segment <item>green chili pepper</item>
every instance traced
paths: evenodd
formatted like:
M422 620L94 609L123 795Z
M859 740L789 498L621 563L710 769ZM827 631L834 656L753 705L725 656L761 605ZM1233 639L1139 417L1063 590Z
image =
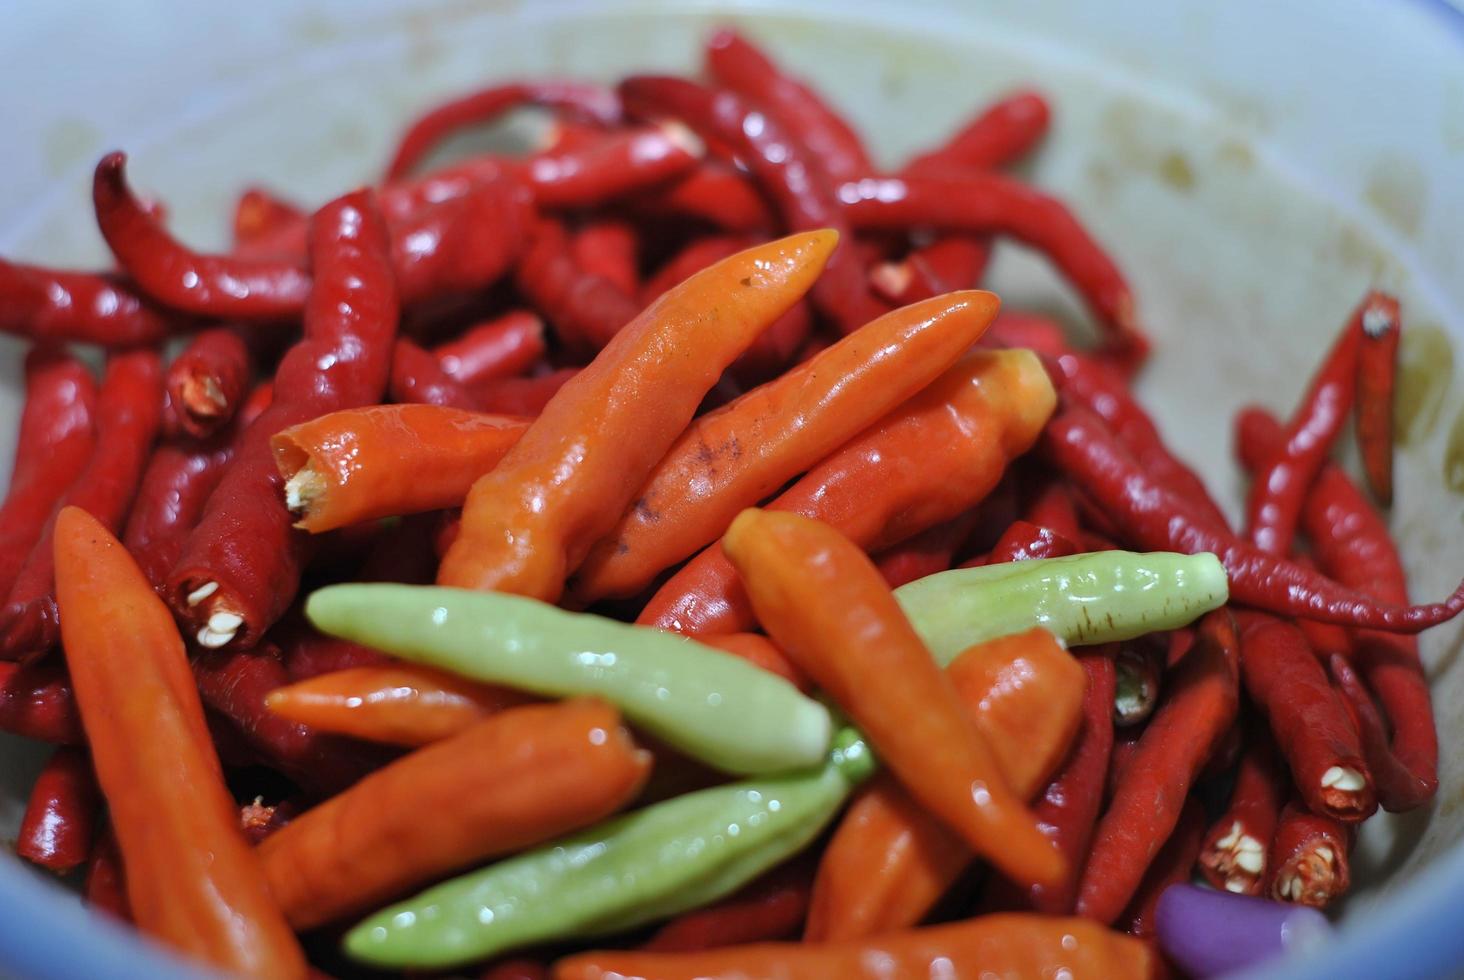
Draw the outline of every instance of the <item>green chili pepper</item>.
M348 933L343 943L349 955L378 967L446 968L472 962L514 948L557 938L607 935L696 908L723 897L805 847L834 817L854 787L873 771L874 761L857 732L844 728L823 768L711 788L662 802L442 884L368 918Z
M1072 646L1128 640L1151 632L1179 628L1228 600L1228 576L1214 554L1141 553L1109 551L1065 557L1015 562L938 573L903 585L893 592L914 627L942 666L976 643L1042 626Z
M356 584L327 587L311 595L305 614L321 631L356 641L402 658L443 668L471 678L556 697L592 694L616 704L629 720L672 745L719 769L738 774L777 772L819 765L828 751L833 724L828 710L782 679L736 657L662 630L632 626L592 615L571 613L532 599L500 593L390 584Z

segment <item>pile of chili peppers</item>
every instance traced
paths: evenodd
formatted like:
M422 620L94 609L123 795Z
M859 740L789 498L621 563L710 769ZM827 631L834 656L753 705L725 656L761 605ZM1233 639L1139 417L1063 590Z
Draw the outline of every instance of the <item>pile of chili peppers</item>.
M614 87L564 80L506 82L431 109L410 126L381 181L309 211L257 187L240 196L230 252L193 251L131 187L119 152L97 164L94 210L117 267L91 274L0 262L0 329L31 340L15 465L0 520L0 729L57 745L30 797L16 851L57 874L84 868L87 900L218 970L273 977L472 967L487 977L1026 975L1158 976L1163 960L1238 963L1294 905L1325 907L1346 893L1355 827L1378 809L1409 811L1436 792L1438 743L1415 633L1464 611L1464 587L1441 603L1414 606L1383 515L1392 495L1391 407L1402 313L1392 296L1367 293L1288 418L1247 407L1236 417L1237 456L1253 478L1243 527L1236 530L1129 390L1148 348L1136 301L1117 264L1062 202L1000 171L1036 151L1050 120L1041 94L1017 92L985 108L944 144L884 172L837 110L739 34L722 29L707 42L704 79L634 76ZM1102 340L1079 351L1055 324L976 290L995 242L1009 238L1043 254L1086 302ZM547 116L532 152L441 159L447 138L524 107ZM1367 490L1329 458L1353 415ZM1181 934L1247 923L1186 956ZM99 381L68 347L76 343L108 352ZM1167 890L1198 875L1219 892L1212 898ZM1227 911L1225 892L1271 900Z

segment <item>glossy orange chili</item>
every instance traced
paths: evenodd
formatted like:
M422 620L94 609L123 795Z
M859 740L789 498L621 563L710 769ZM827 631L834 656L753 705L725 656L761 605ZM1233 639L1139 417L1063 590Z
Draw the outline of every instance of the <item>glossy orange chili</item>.
M660 461L617 526L597 544L576 575L576 594L584 599L634 595L660 572L716 538L740 509L759 502L935 379L980 337L998 311L999 299L987 292L969 291L950 294L897 310L875 320L808 361L691 424Z
M636 747L614 709L600 701L585 699L553 704L523 706L481 721L454 737L419 750L376 771L346 791L298 817L265 840L259 850L272 891L295 928L309 928L364 909L470 862L518 850L600 820L632 799L644 783L650 767L650 754Z
M913 795L976 850L1014 878L1027 883L1054 881L1064 874L1065 861L1039 832L1035 822L1008 784L985 738L967 715L956 689L920 640L872 563L857 547L828 525L793 514L751 509L738 515L722 544L742 578L760 620L781 648L827 692L868 735L879 757Z
M473 485L464 507L461 532L444 557L438 576L439 585L508 591L554 602L594 542L608 532L652 469L686 427L701 400L725 368L767 326L803 295L837 242L832 232L813 232L791 236L742 252L700 273L663 296L617 333L590 365L562 387L499 465Z
M836 941L872 935L917 924L971 863L973 856L964 844L890 777L881 776L859 794L837 829L820 862L805 940ZM1083 668L1045 630L1036 630L979 644L960 654L946 670L967 711L991 747L998 766L1018 795L1030 799L1062 762L1080 722L1087 683Z
M431 405L406 404L371 406L337 411L282 430L269 439L284 487L286 504L299 518L295 526L317 533L378 518L460 506L474 482L497 464L528 428L528 420Z
M57 594L63 613L61 628L66 658L97 774L127 869L127 896L137 926L210 966L233 974L264 977L305 977L304 956L269 891L261 865L239 830L237 810L224 784L181 639L170 612L115 536L82 509L67 507L57 518L55 536Z

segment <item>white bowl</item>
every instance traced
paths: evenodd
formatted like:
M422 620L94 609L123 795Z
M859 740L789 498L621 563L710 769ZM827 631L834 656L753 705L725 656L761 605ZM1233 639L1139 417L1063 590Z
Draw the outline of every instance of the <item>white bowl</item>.
M609 79L630 71L694 69L707 29L730 19L832 95L886 162L933 141L994 94L1019 84L1038 84L1056 103L1055 129L1029 174L1066 197L1131 275L1157 351L1141 387L1169 437L1234 505L1240 485L1229 452L1232 411L1251 400L1288 412L1336 327L1369 284L1398 291L1405 305L1403 422L1394 523L1419 598L1445 595L1464 571L1464 417L1453 375L1453 348L1464 334L1464 14L1441 0L1242 0L943 2L530 2L256 0L250 5L43 3L8 8L0 46L0 116L9 134L0 202L0 254L42 262L96 264L107 258L90 216L90 167L109 148L129 150L133 180L167 200L178 232L202 246L222 246L233 194L250 181L314 202L378 174L401 122L431 100L490 79L547 72ZM1464 893L1464 755L1453 747L1464 730L1461 628L1450 625L1425 636L1444 748L1439 797L1422 812L1368 821L1353 862L1359 883L1334 946L1285 967L1288 977L1431 976L1464 962L1464 931L1453 924ZM19 976L162 975L163 967L19 862L0 860L0 968ZM1080 321L1080 309L1041 261L1003 247L990 280L1010 306L1043 308ZM41 754L11 738L0 747L0 821L14 827ZM18 416L19 344L0 343L0 420ZM13 423L0 427L0 458L8 459Z

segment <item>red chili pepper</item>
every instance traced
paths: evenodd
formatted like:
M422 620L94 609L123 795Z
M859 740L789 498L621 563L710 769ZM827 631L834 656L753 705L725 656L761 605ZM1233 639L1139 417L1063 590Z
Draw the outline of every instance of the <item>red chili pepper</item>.
M111 348L159 344L183 324L158 308L131 283L111 274L58 270L12 263L0 259L0 331L41 343L46 341L89 343Z
M907 175L938 176L953 169L995 170L1026 156L1047 133L1051 112L1046 99L1037 91L1021 90L1004 96L988 106L968 124L960 129L941 146L911 159L902 168Z
M1139 325L1130 288L1114 262L1061 202L1002 175L974 171L958 178L866 178L840 185L837 199L844 204L849 223L859 230L897 230L923 225L945 230L1007 234L1043 252L1084 297L1107 335L1106 351L1135 367L1144 359L1150 344Z
M1051 531L1054 535L1076 541L1081 533L1078 517L1071 491L1063 481L1055 479L1048 482L1033 495L1024 513L1025 522Z
M917 579L948 570L951 566L954 553L962 544L977 519L974 509L931 527L874 557L875 563L889 588L893 589Z
M90 855L95 824L101 801L101 793L92 770L89 757L83 749L63 746L52 754L33 786L15 845L18 856L57 873L66 873L83 864Z
M626 324L640 312L640 305L608 280L583 270L573 259L567 235L562 225L549 219L541 219L532 226L515 272L515 282L521 292L545 317L566 344L588 351L599 350Z
M585 146L569 150L555 150L533 156L521 163L514 161L506 168L512 173L518 173L532 187L536 204L542 209L563 210L599 207L646 188L659 186L688 174L697 167L700 147L692 145L686 134L670 127L648 127L616 132Z
M590 273L610 281L628 295L635 296L640 288L638 265L639 242L635 227L625 220L613 218L600 218L589 222L576 230L571 239L571 254L580 267Z
M471 384L481 381L519 376L542 358L546 350L543 320L528 310L514 310L502 316L473 325L454 340L438 345L433 351L444 373L460 383Z
M487 967L479 976L477 980L550 980L550 971L544 964L530 959L516 958Z
M1160 897L1170 885L1190 882L1197 856L1200 852L1205 826L1204 808L1192 797L1185 802L1174 830L1150 866L1123 917L1128 923L1126 930L1129 934L1144 939L1152 939L1156 934L1155 911Z
M796 860L771 871L716 904L684 914L661 927L640 948L649 951L672 952L691 952L744 944L789 939L798 933L808 913L814 867L810 861Z
M703 160L698 167L682 178L664 187L651 189L626 199L622 204L632 212L690 220L724 231L766 235L778 222L755 182L729 165L713 160Z
M52 660L23 666L12 663L0 663L0 731L40 741L67 745L84 744L84 739L69 680L63 664Z
M983 236L945 235L926 245L913 249L898 263L888 262L877 264L870 271L870 285L886 300L897 305L907 305L945 292L976 287L990 259L991 250L989 239Z
M790 231L830 228L839 231L846 244L836 250L810 293L816 306L848 334L887 310L869 291L864 271L850 245L849 225L842 212L831 179L808 149L767 116L751 107L735 93L710 89L684 79L660 76L633 76L620 83L619 91L628 111L646 115L665 114L682 121L709 143L724 143L746 164L765 191L772 197Z
M389 222L391 263L401 301L408 304L444 295L470 294L491 284L504 275L516 261L531 214L529 194L519 181L500 176L471 181L461 196L416 207L409 214Z
M1361 629L1352 634L1352 660L1381 703L1393 728L1391 755L1411 776L1410 781L1391 778L1376 785L1383 808L1396 812L1412 809L1431 798L1437 790L1438 739L1428 683L1419 657L1417 638ZM1343 584L1390 602L1408 602L1406 575L1396 547L1385 523L1339 466L1327 462L1321 469L1303 507L1301 521L1319 566ZM1241 455L1247 467L1264 458L1282 438L1279 424L1260 410L1249 410L1238 417ZM1375 776L1397 773L1392 759L1368 760L1376 765Z
M1298 628L1291 624L1262 614L1242 614L1242 675L1249 698L1263 711L1301 797L1311 811L1346 822L1358 822L1373 814L1377 805L1371 778L1356 731L1345 704Z
M602 126L615 126L621 119L620 106L614 92L586 82L556 81L511 82L472 92L437 105L414 119L398 144L386 174L388 180L395 179L412 170L448 137L463 129L488 123L510 110L526 105L535 105L563 111L574 117L587 120Z
M1238 679L1239 641L1229 613L1223 610L1207 615L1200 626L1199 640L1177 667L1168 685L1168 696L1144 730L1120 780L1113 801L1099 823L1079 887L1076 913L1103 922L1114 922L1133 897L1143 875L1176 825L1190 787L1215 745L1234 721L1239 703Z
M256 797L254 801L239 808L241 828L251 844L257 846L274 833L288 825L302 810L301 804L292 800L285 800L277 804L263 804L263 797Z
M0 510L0 593L8 594L28 555L36 544L57 501L82 471L93 452L96 386L89 370L81 362L50 346L34 346L25 358L25 395L8 489Z
M1126 452L1098 418L1080 409L1070 408L1062 411L1048 423L1043 442L1045 455L1101 506L1141 548L1189 553L1215 552L1228 571L1231 600L1279 614L1398 632L1416 632L1449 620L1464 610L1464 582L1444 603L1404 606L1382 602L1321 575L1267 553L1232 534L1208 527L1183 501L1165 489Z
M1357 363L1355 424L1357 441L1368 485L1383 507L1391 505L1393 489L1393 415L1401 321L1397 315L1389 316L1387 303L1375 303L1363 316L1361 322L1362 334ZM1397 301L1388 296L1393 314L1398 314Z
M170 428L197 438L210 436L231 420L246 395L252 368L249 350L238 333L225 327L200 332L169 366L166 375L166 385L171 409Z
M1328 660L1329 672L1338 689L1345 698L1349 715L1357 731L1379 800L1392 809L1407 809L1417 805L1414 801L1424 792L1419 780L1394 753L1389 743L1389 729L1371 694L1343 655L1333 653Z
M1047 362L1061 393L1103 419L1119 441L1154 478L1188 503L1196 513L1221 531L1229 528L1228 521L1199 476L1170 452L1151 417L1130 393L1127 383L1102 361L1074 353L1066 353Z
M104 823L96 835L89 859L84 888L85 901L89 906L124 922L132 922L132 916L127 896L124 872L119 849L109 823Z
M393 345L387 393L393 402L404 404L424 404L468 410L478 410L478 401L465 385L450 376L437 356L408 339L398 338Z
M865 175L873 171L873 165L856 132L812 89L789 75L749 41L729 28L719 28L706 44L706 68L718 83L764 109L819 162L823 171L833 179L842 180Z
M227 467L234 457L236 435L231 429L202 442L175 440L165 441L155 449L141 478L135 503L130 512L122 538L127 549L154 587L163 590L170 573L180 557L187 539L200 518L212 493L222 479Z
M202 646L251 645L293 600L306 554L308 536L293 529L269 440L282 429L332 411L380 401L386 384L399 307L387 253L386 229L369 192L355 192L327 205L311 221L311 255L316 284L305 314L304 337L287 352L276 371L273 402L242 436L234 461L210 499L169 580L168 600Z
M1398 313L1396 301L1381 293L1369 293L1344 325L1336 343L1317 372L1285 432L1283 449L1256 470L1247 504L1248 536L1261 548L1273 554L1285 555L1290 552L1297 521L1307 492L1353 406L1363 319L1386 318L1396 322Z
M1279 814L1287 789L1285 774L1279 767L1270 735L1258 726L1249 733L1227 809L1211 826L1204 839L1197 864L1198 870L1214 888L1246 895L1260 895L1268 878L1267 862Z
M280 320L297 316L309 293L310 274L287 262L258 261L226 256L211 256L193 252L176 241L146 209L126 185L124 154L116 152L104 156L97 166L92 190L98 226L117 260L147 294L176 309L206 315L251 320Z
M569 381L579 373L579 368L564 368L545 375L528 378L508 378L491 381L475 387L473 394L478 408L486 413L530 417L538 416L552 397Z
M1020 311L1004 310L981 340L983 344L991 347L1028 348L1047 359L1055 359L1071 352L1063 327L1057 322L1045 316Z
M1164 672L1163 656L1151 646L1127 643L1120 646L1113 656L1118 679L1114 707L1114 724L1122 729L1144 724L1152 714L1160 698ZM1221 755L1221 749L1217 746L1214 756Z
M81 472L61 498L57 507L76 506L87 511L110 530L120 526L134 497L152 443L160 427L163 401L161 367L158 356L147 349L113 355L109 361L97 403L96 447ZM53 540L55 517L52 513L18 573L0 615L0 655L10 659L27 659L44 655L59 639L59 613L55 597Z
M233 238L236 249L270 239L282 229L302 225L308 216L299 208L273 193L258 187L249 187L242 192L236 203L233 221Z
M193 674L204 704L229 721L252 750L310 792L326 795L340 791L393 756L381 747L345 738L320 734L307 726L290 721L269 711L265 703L269 693L292 682L278 649L267 643L253 650L204 652L193 660Z
M1018 521L1013 523L992 550L988 559L989 564L1045 558L1061 557L1077 553L1079 548L1073 541L1045 527L1040 527L1025 521Z
M1346 892L1350 884L1349 862L1352 834L1348 826L1330 818L1309 813L1299 802L1294 800L1286 805L1280 816L1268 860L1271 875L1265 891L1272 899L1323 908Z

